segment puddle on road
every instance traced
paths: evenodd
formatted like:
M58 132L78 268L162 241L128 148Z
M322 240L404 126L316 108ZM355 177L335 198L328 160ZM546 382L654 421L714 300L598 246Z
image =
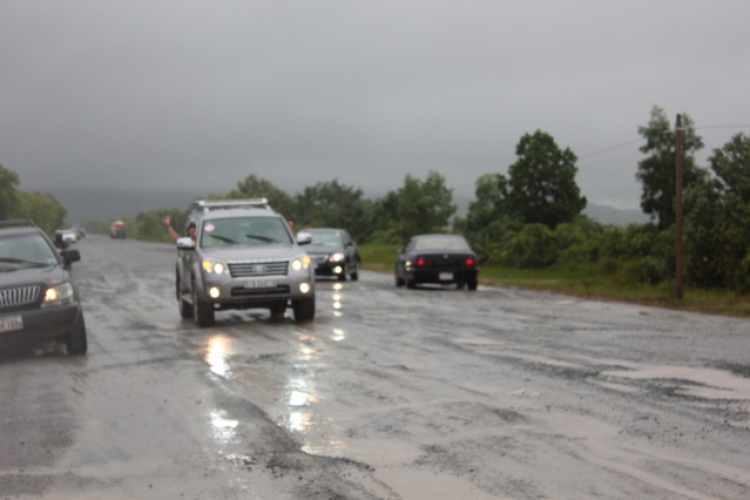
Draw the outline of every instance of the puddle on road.
M410 464L417 460L421 453L419 447L405 441L388 439L364 439L350 438L345 441L330 441L323 443L304 445L303 451L315 455L346 458L368 464L375 468L373 475L390 487L400 498L409 499L452 500L456 499L469 500L502 500L508 498L484 493L471 483L455 477L408 468Z
M709 399L742 399L750 401L750 379L740 377L719 369L677 366L646 366L621 363L632 371L621 370L601 372L602 374L618 378L640 379L683 380L696 385L681 384L681 392L693 396Z
M400 468L398 470L378 469L374 474L396 492L401 498L408 499L451 500L459 499L464 500L507 500L513 497L498 496L486 494L470 483L457 478L428 472L404 470Z

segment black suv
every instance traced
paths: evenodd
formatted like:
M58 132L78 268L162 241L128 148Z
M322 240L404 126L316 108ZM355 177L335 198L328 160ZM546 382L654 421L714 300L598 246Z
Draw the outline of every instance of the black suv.
M87 352L87 335L78 291L71 278L70 264L81 259L78 249L57 249L48 236L30 220L18 221L0 221L0 345L31 344L48 341L56 341L65 344L70 355L81 355Z

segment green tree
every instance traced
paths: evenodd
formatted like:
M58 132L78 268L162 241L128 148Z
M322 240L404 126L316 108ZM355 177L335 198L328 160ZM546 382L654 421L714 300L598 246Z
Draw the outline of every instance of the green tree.
M509 167L508 194L508 209L525 223L539 223L553 229L560 223L572 221L586 206L588 200L580 194L580 190L575 181L577 156L569 149L560 150L551 135L538 130L533 134L525 134L519 142L516 149L517 161Z
M295 204L293 198L284 191L280 189L268 180L260 178L254 174L250 174L244 180L237 183L237 188L229 192L227 197L233 199L241 199L265 197L273 209L288 218L293 218L296 216L295 211Z
M431 170L424 182L407 174L404 181L404 185L397 191L393 199L397 200L396 213L396 219L392 222L395 233L402 243L415 235L419 234L445 231L448 226L450 218L457 211L457 206L452 203L452 190L446 187L444 176Z
M716 178L695 185L686 193L686 265L688 277L699 286L724 287L743 292L750 291L750 137L739 133L720 149L715 149L709 161Z
M495 263L501 261L503 249L511 237L521 228L522 224L518 219L513 217L508 208L508 181L502 174L490 173L479 177L475 184L475 193L476 199L469 204L467 216L462 222L460 229L484 263Z
M372 217L374 230L371 236L372 242L386 244L399 244L403 243L403 239L398 234L397 227L399 216L398 208L399 206L399 199L398 192L394 190L377 199L372 203L373 209Z
M674 203L676 192L675 172L676 158L676 132L672 130L664 110L657 106L653 106L648 125L639 127L638 132L647 141L639 150L648 156L638 163L636 178L642 185L641 208L652 220L656 219L659 229L664 229L675 223L675 208ZM706 171L697 166L694 154L704 146L702 140L695 132L692 119L688 115L682 114L683 176L683 188L687 189L706 178Z
M298 218L298 222L307 223L314 227L329 227L346 229L356 241L364 241L371 231L371 215L372 211L368 206L368 202L363 199L363 193L361 189L340 184L336 180L326 182L320 182L313 186L307 187L295 197L296 213Z
M17 173L0 165L0 220L10 219L17 216L19 205L17 186L19 182L19 178Z
M17 191L18 207L17 212L14 217L33 220L35 224L50 235L53 235L54 231L64 226L67 211L59 202L55 197L50 194L46 194L34 192Z

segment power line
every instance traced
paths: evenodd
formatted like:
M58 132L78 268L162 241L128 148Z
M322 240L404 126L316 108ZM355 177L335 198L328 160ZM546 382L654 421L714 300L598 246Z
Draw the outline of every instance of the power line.
M579 160L585 159L590 157L609 152L614 150L619 149L641 142L643 139L636 139L623 143L590 153L580 156Z

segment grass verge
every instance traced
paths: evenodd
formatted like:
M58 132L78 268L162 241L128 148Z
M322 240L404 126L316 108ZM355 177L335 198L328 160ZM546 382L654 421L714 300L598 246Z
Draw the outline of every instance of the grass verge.
M585 298L618 301L679 310L738 317L750 317L750 297L725 290L712 290L696 289L685 287L683 299L677 299L674 282L667 282L654 285L640 283L624 272L605 272L596 267L577 269L519 269L500 266L482 266L480 273L480 284L520 288L568 295ZM397 257L397 245L361 245L360 252L364 269L382 272L393 273Z

